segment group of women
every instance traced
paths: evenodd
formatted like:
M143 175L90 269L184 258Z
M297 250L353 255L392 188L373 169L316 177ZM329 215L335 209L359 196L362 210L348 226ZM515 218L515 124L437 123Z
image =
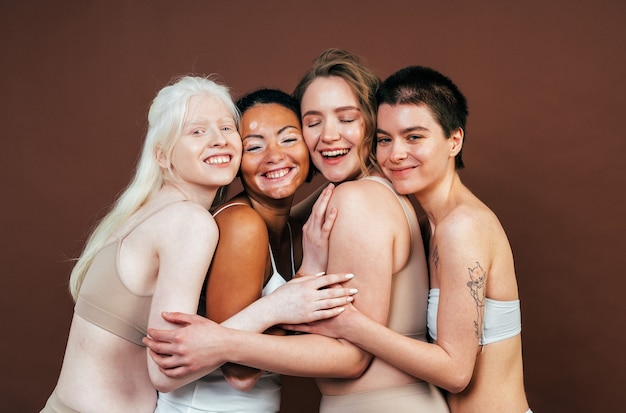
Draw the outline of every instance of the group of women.
M61 374L43 412L236 412L277 412L280 408L280 375L314 377L321 392L320 412L517 412L530 412L523 384L520 307L511 249L497 217L460 182L467 102L452 80L432 69L415 65L398 71L382 82L358 57L337 48L323 52L290 95L277 89L261 89L244 96L234 105L225 87L205 78L185 77L159 91L149 111L149 128L135 178L91 236L70 278L76 305ZM295 192L317 172L330 182L294 206ZM429 221L426 242L422 238L418 217L407 195L414 195ZM218 195L238 174L244 190L226 201Z

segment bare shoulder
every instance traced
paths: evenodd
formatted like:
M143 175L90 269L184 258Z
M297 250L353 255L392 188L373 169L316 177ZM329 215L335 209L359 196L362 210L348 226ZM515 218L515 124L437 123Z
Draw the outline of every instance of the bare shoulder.
M382 184L373 180L363 180L350 181L340 184L334 190L329 207L336 207L341 210L355 210L361 214L373 214L378 216L378 219L383 220L394 210L401 211L401 206L396 195L388 188Z
M214 219L210 212L200 205L194 202L185 201L187 202L177 202L164 208L154 215L154 221L157 225L159 230L159 236L163 238L163 242L168 240L180 242L181 240L188 241L212 240L217 237L218 229Z
M230 235L244 239L256 239L260 236L267 236L267 227L263 219L258 212L248 205L243 205L239 204L230 206L220 211L215 217L221 235Z
M462 267L471 267L478 265L491 274L495 272L501 273L503 268L508 272L512 269L511 261L511 252L508 239L496 215L488 207L478 200L474 202L461 203L453 209L436 225L432 240L433 250L433 263L437 268L437 263L442 262L455 263Z
M501 226L496 214L478 199L473 202L460 204L456 206L445 215L437 225L436 230L436 234L439 238L444 237L448 239L453 239L457 237L486 235L501 231Z

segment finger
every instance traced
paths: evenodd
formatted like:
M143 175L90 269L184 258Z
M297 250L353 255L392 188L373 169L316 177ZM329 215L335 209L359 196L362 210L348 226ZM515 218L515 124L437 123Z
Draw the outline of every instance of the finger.
M350 280L354 278L354 274L349 273L347 274L329 274L322 276L316 277L314 282L317 289L327 287L334 284L339 284Z
M181 361L182 359L178 357L172 356L165 354L161 354L157 352L150 350L150 355L152 359L159 368L160 370L165 371L171 371L186 366L186 364Z
M142 341L146 346L148 348L152 351L158 354L163 355L170 356L174 353L172 344L163 342L156 341L149 338L144 338Z
M162 312L162 318L167 321L172 323L179 324L190 324L193 320L195 315L177 312Z
M334 185L330 183L322 192L314 204L312 211L310 215L309 221L318 222L323 222L324 216L326 214L326 210L330 201L331 196ZM319 225L314 225L314 228L319 227Z
M330 298L324 299L316 301L315 306L317 311L323 311L329 309L337 309L341 308L346 305L351 303L354 301L354 297L350 296L344 297ZM340 311L344 311L343 309Z
M338 211L337 208L332 208L328 213L324 222L322 229L324 232L329 232L331 231L334 224L338 215Z
M319 290L317 297L317 301L319 302L327 300L343 300L339 305L343 305L347 302L351 302L354 301L354 295L358 293L358 289L354 288L332 288Z
M312 315L312 321L317 321L335 317L345 312L345 306L343 307L338 307L327 309L315 311ZM308 326L308 332L317 332L312 326Z
M164 330L149 328L148 333L149 338L151 338L153 342L165 342L170 343L174 341L175 337L175 330Z
M171 378L177 378L182 377L188 374L188 369L187 367L165 368L160 368L159 366L159 370L165 375Z
M320 196L318 198L315 203L315 208L319 210L323 214L326 210L330 201L333 189L334 189L334 185L331 183L331 184L327 185Z

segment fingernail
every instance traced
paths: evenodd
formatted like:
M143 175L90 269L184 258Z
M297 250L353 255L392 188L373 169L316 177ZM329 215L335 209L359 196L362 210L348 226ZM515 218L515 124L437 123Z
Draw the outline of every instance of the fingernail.
M346 299L347 302L350 303L354 301L354 298L352 296L348 296Z
M325 275L325 272L318 272L320 273L316 273L315 276L320 276Z
M345 309L344 307L343 307L341 307L337 309L337 312L340 313L346 310Z
M345 277L348 279L350 279L354 277L354 274L348 273L350 274L346 274Z
M354 294L358 293L358 289L354 288L353 288L349 290L349 293L353 295Z

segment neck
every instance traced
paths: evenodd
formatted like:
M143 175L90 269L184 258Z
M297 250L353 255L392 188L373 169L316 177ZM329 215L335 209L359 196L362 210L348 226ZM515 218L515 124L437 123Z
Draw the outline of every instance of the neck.
M209 210L217 192L217 188L213 189L208 189L204 187L200 189L188 184L180 182L166 181L163 186L164 189L170 189L176 191L185 197L185 198L205 207L207 210Z
M242 194L247 197L252 207L263 219L267 227L270 241L279 243L282 237L287 223L289 219L290 212L294 196L278 200L272 199L258 199L248 194Z
M458 197L465 188L461 182L457 172L447 178L436 184L413 194L428 218L432 232L437 224L451 211L458 205Z

